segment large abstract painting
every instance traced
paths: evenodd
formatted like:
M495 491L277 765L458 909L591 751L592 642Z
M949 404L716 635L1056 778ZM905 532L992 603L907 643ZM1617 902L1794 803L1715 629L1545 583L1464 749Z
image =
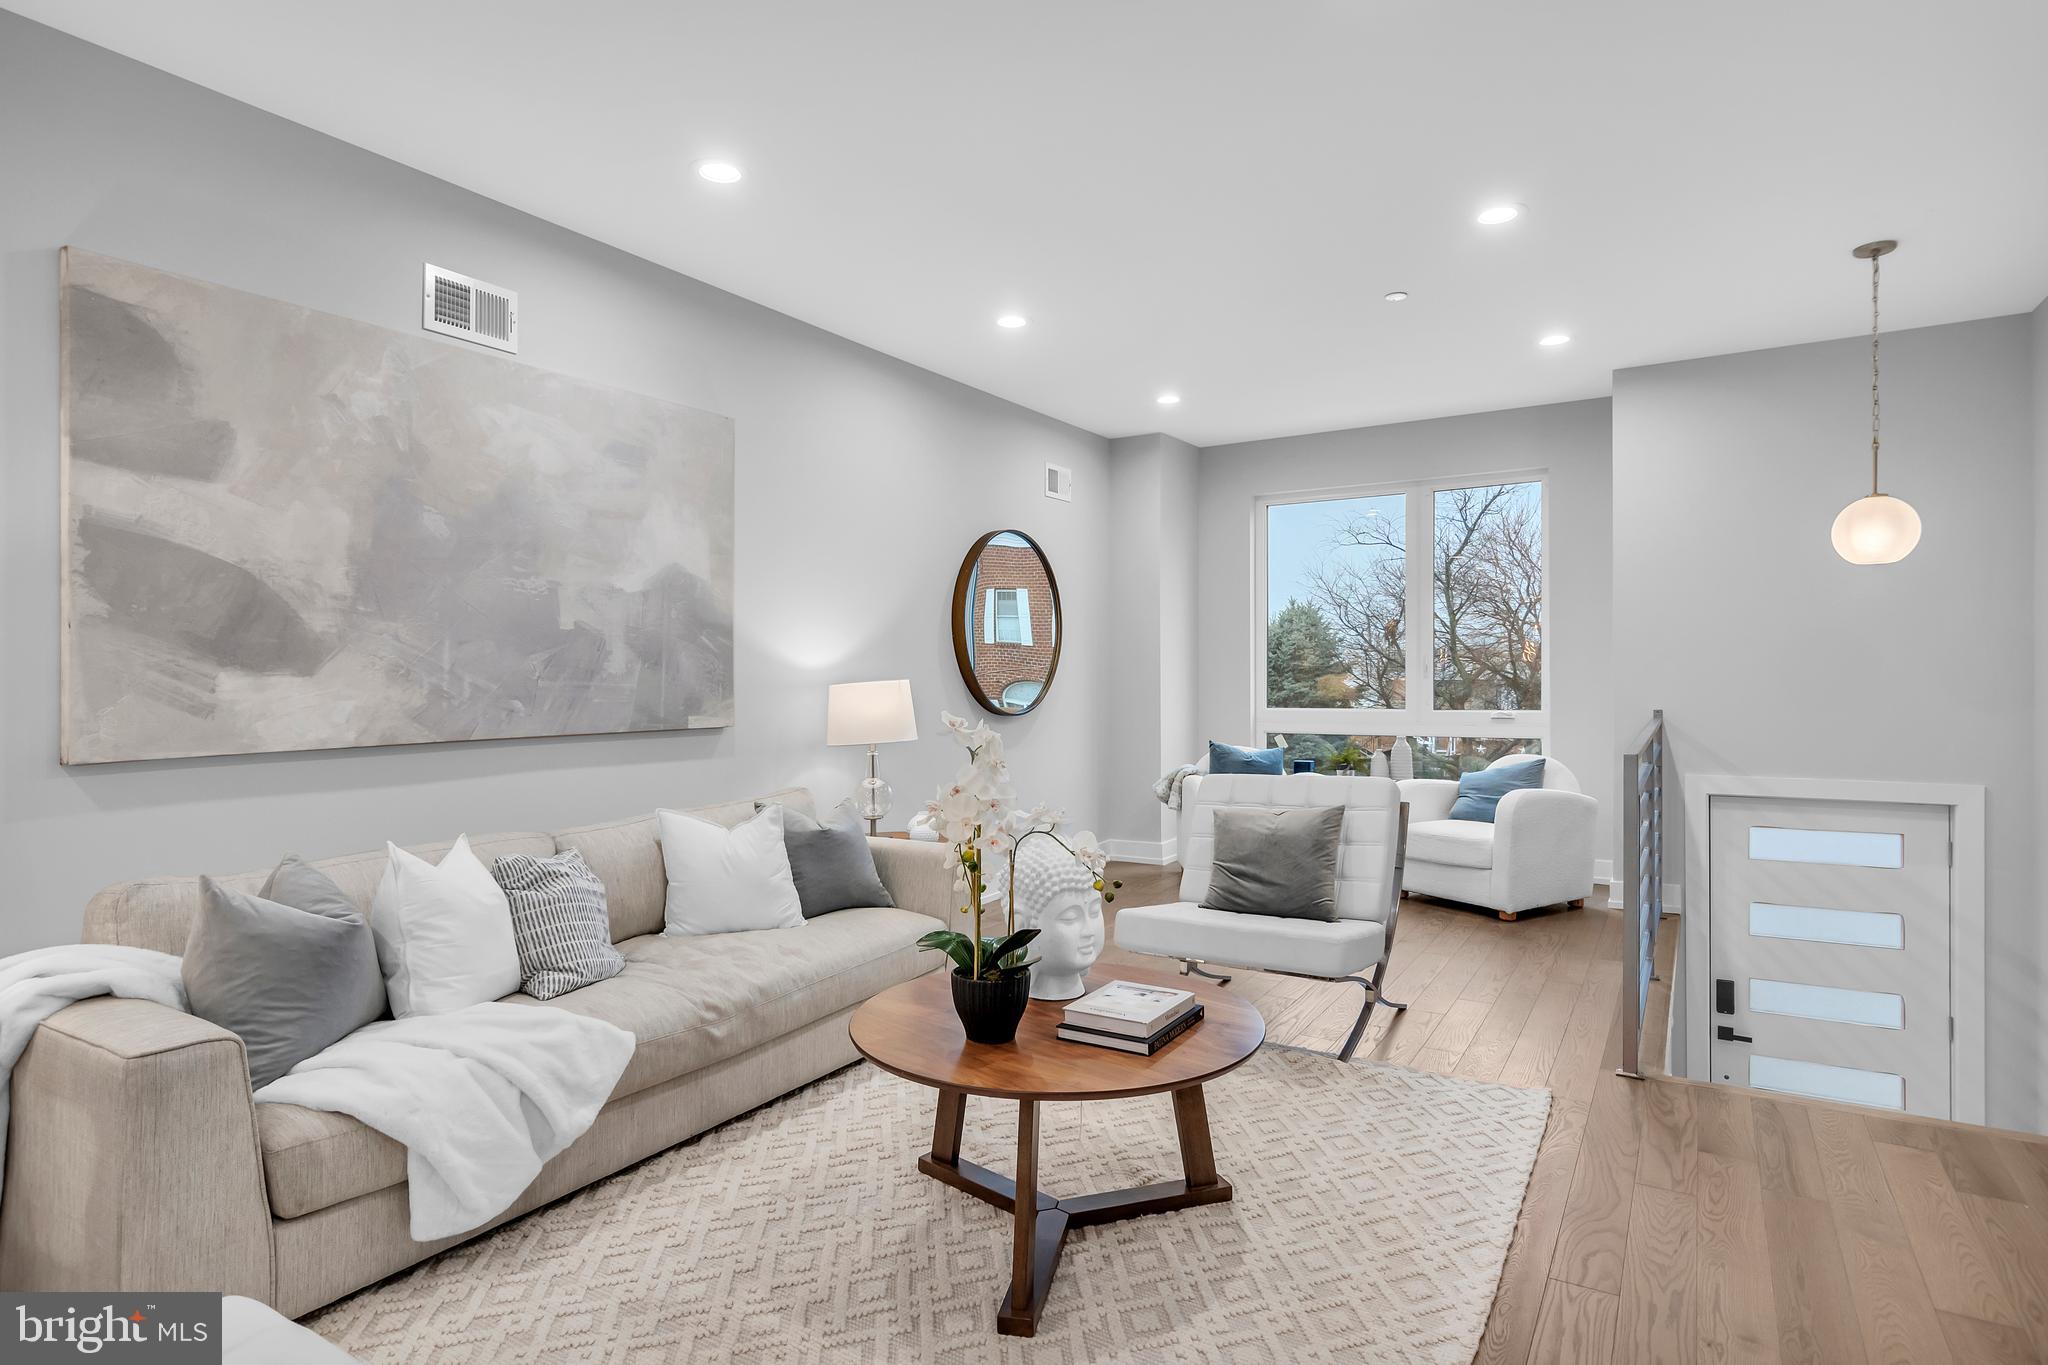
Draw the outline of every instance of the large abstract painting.
M568 378L430 336L402 333L68 248L63 259L64 566L62 759L67 763L724 726L733 716L733 423L721 416Z

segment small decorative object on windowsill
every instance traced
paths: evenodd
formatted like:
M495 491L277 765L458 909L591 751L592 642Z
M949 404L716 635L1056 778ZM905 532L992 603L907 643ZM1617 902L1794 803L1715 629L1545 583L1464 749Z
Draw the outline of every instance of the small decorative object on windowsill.
M1042 932L1038 927L1018 928L1015 897L1017 848L1026 841L1043 835L1088 869L1093 890L1109 901L1119 883L1105 880L1106 856L1085 832L1069 842L1058 835L1059 814L1043 806L1027 810L1016 806L1001 741L986 721L971 724L951 714L941 715L947 730L967 748L968 760L953 781L943 786L927 809L950 848L955 871L954 891L970 921L971 933L936 929L919 940L919 946L944 951L954 962L951 985L956 1011L970 1042L1001 1045L1013 1041L1030 996L1030 968L1036 963L1024 951ZM1001 861L1008 902L1002 937L984 937L984 918L997 898L984 876L990 857Z

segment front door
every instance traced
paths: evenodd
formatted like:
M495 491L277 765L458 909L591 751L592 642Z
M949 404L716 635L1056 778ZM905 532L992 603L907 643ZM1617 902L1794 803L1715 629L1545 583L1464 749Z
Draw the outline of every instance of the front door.
M1710 803L1709 1054L1713 1081L1939 1117L1950 1115L1950 810L1946 806L1714 796Z

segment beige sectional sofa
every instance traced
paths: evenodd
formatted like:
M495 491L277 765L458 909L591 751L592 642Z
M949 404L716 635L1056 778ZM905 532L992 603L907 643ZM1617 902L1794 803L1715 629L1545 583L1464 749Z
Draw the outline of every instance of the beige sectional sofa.
M215 1289L258 1299L299 1316L465 1239L418 1244L409 1237L405 1149L350 1117L285 1105L253 1105L241 1039L203 1020L144 1002L106 998L78 1002L46 1020L15 1068L4 1197L0 1204L0 1289ZM500 1222L549 1202L854 1061L847 1022L853 1007L882 989L937 967L944 959L913 944L951 912L951 878L937 844L870 839L882 879L897 907L846 909L785 929L694 937L662 935L666 880L653 814L560 832L472 836L479 858L576 848L607 888L613 937L628 963L620 975L542 1003L518 994L508 1000L595 1015L636 1034L636 1053L592 1128L551 1162ZM94 898L86 912L85 939L181 952L200 892L193 876L114 885ZM366 910L387 858L381 850L318 863ZM696 811L728 825L753 814L749 799ZM217 879L236 889L258 889L268 870ZM809 793L788 790L773 798L810 810ZM436 860L448 844L413 850Z

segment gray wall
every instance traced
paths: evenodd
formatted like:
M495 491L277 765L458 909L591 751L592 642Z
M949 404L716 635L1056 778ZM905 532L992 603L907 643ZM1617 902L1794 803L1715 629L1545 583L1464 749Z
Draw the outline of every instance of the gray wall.
M1610 404L1602 399L1213 447L1202 451L1198 509L1199 737L1250 744L1253 704L1251 565L1253 499L1265 495L1428 478L1542 469L1548 476L1551 754L1570 767L1588 792L1610 809L1614 781L1613 702L1609 678L1611 614ZM1596 857L1611 858L1604 826Z
M971 707L953 664L945 618L958 559L980 531L1014 525L1043 542L1060 578L1069 620L1060 678L1041 712L1002 724L1022 793L1095 820L1109 534L1106 442L138 64L0 12L0 642L0 861L9 871L0 909L0 954L76 937L84 899L101 884L140 875L256 867L292 850L315 856L472 831L548 828L803 782L836 799L858 778L859 752L823 747L824 691L830 681L910 676L926 739L883 751L883 772L897 787L897 827L956 762L936 714ZM737 421L737 725L725 732L475 744L65 769L57 765L57 249L67 243L389 327L417 329L419 265L425 259L521 290L523 362L728 414ZM1047 460L1075 467L1075 502L1040 496Z
M2033 412L2033 578L2034 716L2040 717L2048 703L2048 298L2030 314ZM2048 957L2048 927L2043 912L2048 903L2048 819L2048 749L2048 724L2037 720L2034 729L2034 863L2028 910L2042 927L2038 929L2032 957L2037 1002ZM2036 1127L2048 1132L2048 1045L2037 1045L2035 1091L2041 1112ZM2037 1035L2048 1026L2048 1012L2041 1012L2034 1021Z
M1110 709L1105 718L1101 833L1115 855L1155 861L1170 857L1176 816L1156 801L1149 788L1160 773L1195 758L1196 539L1187 532L1195 517L1199 451L1165 434L1122 438L1111 443L1111 502L1116 512L1110 597L1115 660L1108 685Z
M2035 861L2034 718L2034 460L2028 319L2012 317L1888 334L1884 340L1884 488L1916 506L1925 530L1916 552L1897 566L1852 567L1833 554L1828 531L1837 511L1867 486L1869 342L1861 337L1618 372L1613 400L1615 701L1610 747L1617 750L1652 707L1665 708L1681 793L1685 773L1960 781L1988 787L1989 1118L1994 1125L2037 1128L2042 933ZM1682 839L1673 838L1666 854L1682 868Z

